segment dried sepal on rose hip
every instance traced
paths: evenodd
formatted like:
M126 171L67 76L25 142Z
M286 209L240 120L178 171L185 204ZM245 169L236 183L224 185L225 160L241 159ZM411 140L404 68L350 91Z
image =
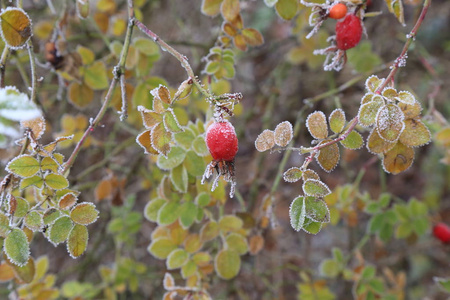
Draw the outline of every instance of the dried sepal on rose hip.
M236 183L235 178L235 169L234 164L235 156L238 150L238 140L233 125L226 120L219 120L221 121L216 121L207 128L205 141L209 151L213 158L212 162L208 164L202 179L202 185L213 173L214 168L217 173L217 175L213 182L212 189L213 191L218 185L220 176L223 176L226 181L231 183L230 195L231 199L234 195Z
M361 19L357 16L349 12L344 19L336 23L336 35L328 38L332 45L324 49L316 50L312 54L319 55L326 55L326 59L324 63L324 70L329 71L333 70L340 71L347 61L346 50L353 48L360 42L363 31L363 25Z

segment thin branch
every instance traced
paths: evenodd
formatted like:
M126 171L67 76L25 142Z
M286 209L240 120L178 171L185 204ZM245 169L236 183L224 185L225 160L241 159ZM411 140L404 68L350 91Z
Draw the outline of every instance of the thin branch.
M5 86L5 79L6 65L6 61L10 52L10 51L9 47L5 45L0 59L0 88L6 87Z

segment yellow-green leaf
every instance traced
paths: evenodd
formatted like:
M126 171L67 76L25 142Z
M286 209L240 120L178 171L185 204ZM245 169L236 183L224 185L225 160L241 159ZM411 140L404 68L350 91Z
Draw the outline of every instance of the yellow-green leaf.
M334 133L341 133L344 128L346 120L345 113L342 109L336 109L330 114L329 118L329 122L330 128Z
M385 171L393 174L397 174L404 171L409 168L412 164L414 159L414 152L413 148L405 145L398 141L395 146L384 155L383 162L383 166Z
M149 253L153 255L155 257L159 259L166 259L171 252L175 249L177 248L177 246L172 240L172 239L164 237L162 237L152 240L152 241L148 248Z
M381 138L378 133L376 129L374 128L369 135L368 139L367 140L367 147L369 151L370 152L374 154L380 154L384 153L388 151L394 147L396 143L394 142L389 142Z
M405 122L405 128L400 136L399 141L403 144L407 146L414 147L418 147L429 143L431 139L431 135L429 130L424 123L419 120L411 119L406 119Z
M62 216L55 221L53 225L49 227L48 231L48 238L55 246L60 243L65 242L73 226L73 223L69 216Z
M301 178L302 180L302 173L303 173L300 168L296 167L293 167L284 172L283 177L284 180L291 183L299 181Z
M184 249L175 249L169 254L167 258L166 265L167 269L171 270L176 269L181 267L188 261L189 255Z
M38 160L33 157L29 155L22 155L17 157L10 161L6 167L6 171L7 171L16 175L20 177L30 177L34 175L39 171L40 167Z
M276 11L280 17L284 19L285 20L290 20L294 18L297 13L298 8L298 4L297 0L278 0L278 1L275 5Z
M9 7L3 10L0 15L0 21L1 35L5 43L11 48L16 49L23 47L28 40L32 34L31 24L31 20L22 8L17 8L13 7Z
M236 233L230 233L226 238L227 249L233 250L237 252L239 255L243 255L247 253L248 251L248 244L246 238L240 234Z
M223 18L231 23L239 14L240 12L240 5L239 0L223 0L223 1L220 8Z
M354 150L359 149L363 146L364 142L362 136L356 131L354 130L349 133L349 134L345 139L340 142L345 148Z
M210 16L216 16L220 11L221 4L223 0L204 0L202 1L201 12L204 14Z
M67 179L62 175L55 174L49 173L45 178L45 184L49 187L55 190L60 190L65 188L69 186L69 183Z
M104 89L108 87L108 79L105 64L101 61L97 61L92 64L93 65L88 66L85 68L84 77L84 82L85 82L87 86L94 90L100 90Z
M303 184L302 188L305 194L310 196L317 197L323 197L331 193L331 192L327 185L321 181L312 179L307 179Z
M246 43L251 46L259 46L263 44L264 43L264 39L262 35L258 30L251 28L247 28L243 30L242 29L242 34Z
M25 221L24 219L25 225L26 227L33 231L39 231L42 229L43 225L43 219L42 214L36 211L30 211L25 217Z
M166 130L163 124L164 123L160 123L158 124L152 128L151 133L151 146L161 154L165 156L169 153L170 149L170 143L172 139L172 134L171 132Z
M299 231L302 229L305 220L306 214L305 202L305 198L301 196L300 196L296 198L291 202L291 203L289 211L290 221L291 225L294 230Z
M75 81L74 81L69 85L68 92L68 100L75 106L80 109L83 109L87 107L93 101L94 97L94 92L85 82L79 83Z
M20 189L24 189L30 186L35 186L40 189L42 188L44 182L43 178L38 175L36 175L31 177L22 179L20 183Z
M30 256L25 264L22 266L15 265L14 263L10 264L13 269L13 271L17 278L25 283L31 283L35 277L36 271L35 263L33 258ZM7 263L11 263L11 260L7 260Z
M239 254L236 251L224 249L217 254L215 258L215 268L216 272L221 278L226 279L230 279L234 277L239 273L241 261Z
M72 258L76 258L78 257L85 252L88 242L88 231L86 227L86 226L75 224L69 234L67 241L67 249Z
M163 116L163 120L165 128L169 131L173 133L175 133L183 131L183 130L178 121L172 109L168 109L164 114Z

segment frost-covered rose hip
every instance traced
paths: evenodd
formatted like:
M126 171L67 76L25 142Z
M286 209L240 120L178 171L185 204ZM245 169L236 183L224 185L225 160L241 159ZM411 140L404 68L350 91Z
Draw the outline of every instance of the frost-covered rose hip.
M227 121L222 121L218 122L215 122L208 127L205 139L207 147L213 158L213 161L207 166L202 179L202 184L212 175L214 170L218 173L212 185L212 191L218 186L220 176L223 176L226 182L231 182L230 197L233 197L236 183L234 172L234 159L238 150L238 142L233 125Z
M337 22L336 27L336 38L337 48L341 50L347 50L354 47L358 44L361 39L362 34L363 30L362 28L361 21L358 17L352 14L348 14L341 22Z
M206 133L206 138L205 138L207 146L214 160L219 161L224 161L229 162L233 161L236 154L238 150L238 141L236 135L235 130L232 124L227 121L222 122L216 122L209 126Z
M433 235L437 238L442 242L447 244L450 243L450 227L447 225L443 223L437 223L433 228Z

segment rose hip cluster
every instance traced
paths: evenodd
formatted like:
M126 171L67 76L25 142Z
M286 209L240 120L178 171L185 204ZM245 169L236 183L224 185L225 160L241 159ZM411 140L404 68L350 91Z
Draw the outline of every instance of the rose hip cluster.
M353 48L360 42L364 29L362 20L364 9L368 2L361 1L361 3L345 1L335 1L331 3L327 1L323 4L309 3L301 0L301 3L306 6L312 7L312 12L310 16L309 22L313 29L306 38L309 38L318 31L323 22L329 18L337 20L335 30L336 34L327 39L332 44L327 48L313 51L315 55L326 55L326 59L324 63L324 70L329 71L334 70L338 71L342 69L345 64L347 59L346 54L346 50Z

